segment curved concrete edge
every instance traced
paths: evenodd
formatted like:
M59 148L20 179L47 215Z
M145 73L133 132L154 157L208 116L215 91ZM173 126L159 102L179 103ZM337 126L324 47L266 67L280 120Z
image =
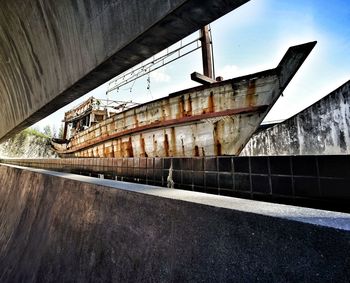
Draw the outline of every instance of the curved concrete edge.
M163 0L147 1L131 0L109 1L92 0L88 1L40 1L6 0L0 2L0 118L0 141L4 141L21 130L31 125L83 95L117 75L177 42L188 35L249 1L245 0L228 1L224 0Z
M259 202L244 201L175 190L94 179L68 174L0 165L0 282L7 282L219 282L349 282L350 278L350 233L344 230L292 220L282 216L274 217L259 213Z
M197 192L188 191L176 189L170 189L162 187L133 183L103 179L73 174L13 165L1 164L1 166L6 166L39 173L87 183L122 190L148 195L170 199L179 200L187 202L205 205L233 210L278 218L331 228L348 231L350 231L350 214L338 212L286 205L265 202L261 201L249 200L231 197L220 196Z

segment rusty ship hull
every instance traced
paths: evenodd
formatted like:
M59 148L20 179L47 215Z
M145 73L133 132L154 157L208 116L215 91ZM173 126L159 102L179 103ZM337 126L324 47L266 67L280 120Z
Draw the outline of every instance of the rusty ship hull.
M201 86L171 94L167 97L146 103L121 112L92 126L85 130L79 132L68 141L59 143L52 142L53 147L61 157L154 157L238 155L269 111L313 48L316 42L312 42L289 48L277 68L246 76Z

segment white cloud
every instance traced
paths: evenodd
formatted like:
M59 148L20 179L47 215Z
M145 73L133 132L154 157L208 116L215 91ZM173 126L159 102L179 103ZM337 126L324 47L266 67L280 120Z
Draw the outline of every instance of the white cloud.
M169 82L170 80L170 76L164 71L166 71L165 68L160 68L150 73L151 80L154 80L156 82Z

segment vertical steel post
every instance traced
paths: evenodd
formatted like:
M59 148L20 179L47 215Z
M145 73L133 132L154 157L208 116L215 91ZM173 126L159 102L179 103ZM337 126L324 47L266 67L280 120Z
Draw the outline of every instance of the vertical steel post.
M213 70L213 65L211 47L211 40L209 36L208 25L206 25L200 30L201 42L202 55L203 69L203 74L208 77L214 79Z
M58 137L61 138L66 139L67 137L67 131L68 123L66 122L65 121L64 126L63 137Z

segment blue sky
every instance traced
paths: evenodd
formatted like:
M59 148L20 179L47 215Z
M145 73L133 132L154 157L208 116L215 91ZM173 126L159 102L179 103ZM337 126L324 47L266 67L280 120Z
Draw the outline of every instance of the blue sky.
M224 16L211 24L213 38L216 75L221 75L227 79L276 67L289 46L316 40L319 42L284 92L284 96L279 99L264 121L271 121L285 119L300 111L329 93L350 79L350 0L344 0L253 0L234 11ZM147 77L142 77L136 81L131 92L126 85L118 92L111 93L108 98L114 100L132 100L136 102L143 102L170 94L168 93L198 85L190 80L190 74L194 71L202 72L200 50L188 55L150 74L151 88L147 91ZM81 98L37 123L35 127L42 128L46 125L54 125L58 128L65 112L90 96L106 99L107 84L104 84ZM185 42L197 37L198 32L183 41Z

